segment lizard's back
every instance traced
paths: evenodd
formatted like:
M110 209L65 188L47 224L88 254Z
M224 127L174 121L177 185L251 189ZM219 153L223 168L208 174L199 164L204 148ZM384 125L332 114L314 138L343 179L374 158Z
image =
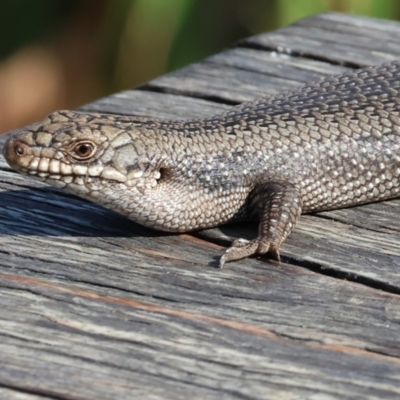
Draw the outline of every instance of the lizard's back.
M395 197L399 194L400 158L400 62L393 62L382 66L367 68L336 77L330 77L320 82L291 92L241 105L226 113L223 125L227 135L231 135L229 142L232 151L243 152L241 168L251 169L259 181L276 180L289 181L302 189L303 212L340 207ZM237 179L244 179L239 174Z

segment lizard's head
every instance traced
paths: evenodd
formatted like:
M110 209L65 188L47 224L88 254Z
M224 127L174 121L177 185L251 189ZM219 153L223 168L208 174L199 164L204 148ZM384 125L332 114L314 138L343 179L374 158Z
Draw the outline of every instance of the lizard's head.
M111 204L116 196L123 200L122 192L135 191L143 192L154 189L166 170L163 163L162 143L155 144L151 121L144 118L129 118L121 116L111 116L96 114L79 113L70 111L58 111L50 115L38 124L32 125L20 131L6 142L3 152L5 158L12 168L22 173L43 181L112 208Z
M55 186L64 187L82 195L95 188L99 180L103 182L126 183L132 180L145 177L148 185L152 177L155 180L159 178L161 165L161 155L155 156L150 136L151 130L141 127L147 120L143 118L131 118L94 114L80 113L69 111L58 111L50 115L38 124L32 125L21 131L6 142L3 152L5 158L12 168L22 173L47 182ZM141 185L137 180L135 186Z
M233 213L231 209L238 208L243 200L244 192L238 187L237 192L222 191L218 181L227 178L216 169L207 168L206 160L200 151L206 151L211 155L220 148L209 143L196 144L200 136L188 135L194 143L189 147L181 134L173 134L178 125L164 125L171 122L143 118L81 113L69 111L60 111L50 115L39 123L23 129L6 142L3 156L13 168L22 173L68 191L118 212L143 225L162 230L173 231L185 231L211 226L229 219ZM197 157L191 153L190 149L198 149ZM212 157L207 166L214 166Z
M3 152L5 158L12 168L22 173L51 183L57 186L62 186L72 182L77 176L91 176L89 169L94 169L96 165L102 165L98 163L108 146L106 137L97 134L91 129L85 129L83 125L86 121L77 113L67 112L57 112L50 115L39 123L21 130L6 142Z

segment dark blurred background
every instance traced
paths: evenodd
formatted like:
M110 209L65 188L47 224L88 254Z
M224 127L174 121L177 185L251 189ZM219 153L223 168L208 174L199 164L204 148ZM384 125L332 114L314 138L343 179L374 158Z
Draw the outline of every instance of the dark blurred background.
M283 26L309 15L329 10L338 11L389 19L400 19L400 0L129 0L0 0L0 133L36 121L55 109L72 108L117 91L135 86L164 73L218 52L238 39Z

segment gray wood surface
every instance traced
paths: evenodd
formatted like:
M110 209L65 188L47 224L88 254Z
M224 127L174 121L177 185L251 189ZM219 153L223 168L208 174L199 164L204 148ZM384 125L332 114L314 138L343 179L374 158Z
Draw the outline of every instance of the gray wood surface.
M229 263L224 270L214 269L215 261L231 238L253 236L257 228L254 224L232 225L195 234L170 235L146 229L100 207L16 174L0 159L0 399L322 399L400 399L400 200L305 216L282 247L283 261L280 266L264 257ZM229 110L232 105L264 95L269 95L313 81L324 75L340 73L355 67L383 62L400 57L400 23L328 13L302 20L291 26L244 40L224 52L154 80L135 90L128 90L84 106L80 110L171 118L203 117Z

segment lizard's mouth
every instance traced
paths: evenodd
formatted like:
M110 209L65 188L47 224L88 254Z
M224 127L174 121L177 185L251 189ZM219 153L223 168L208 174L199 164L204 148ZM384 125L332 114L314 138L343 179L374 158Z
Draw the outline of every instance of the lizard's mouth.
M63 155L56 150L47 148L45 150L46 154L43 154L43 149L39 146L31 146L23 141L11 137L5 144L3 151L3 155L10 166L17 171L21 173L40 180L49 180L60 183L56 186L62 186L66 184L71 183L74 179L79 177L83 179L89 176L98 176L102 171L102 167L92 168L89 175L89 168L86 166L75 166L74 168L69 164L62 161Z
M61 162L62 154L57 154L57 150L48 148L43 149L39 146L32 146L21 140L10 138L5 144L3 151L3 154L6 160L12 168L24 174L44 179L53 177L55 178L60 175L68 175L72 174L72 168L66 164Z

